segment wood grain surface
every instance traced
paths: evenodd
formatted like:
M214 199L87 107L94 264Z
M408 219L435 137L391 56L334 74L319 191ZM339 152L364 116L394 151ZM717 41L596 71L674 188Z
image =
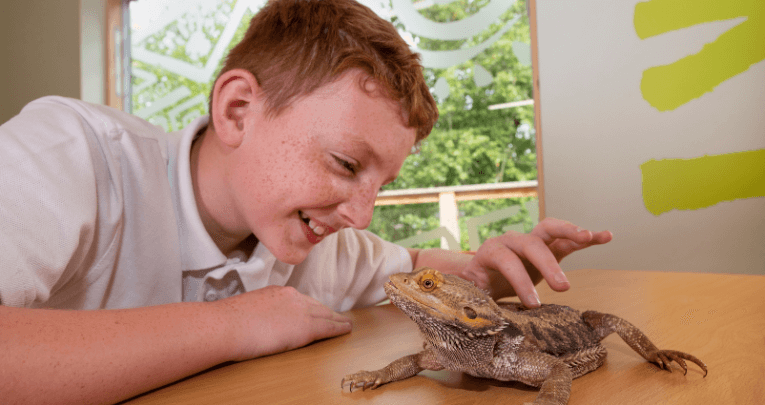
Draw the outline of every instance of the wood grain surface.
M676 365L672 374L646 362L614 334L603 340L609 354L603 367L573 382L570 404L763 404L765 398L765 276L605 270L576 270L566 273L573 287L566 293L554 293L543 283L538 286L542 301L615 314L628 320L645 332L659 348L685 351L702 359L710 370L706 379L698 368L690 363L687 376ZM537 394L536 390L518 383L480 379L454 372L423 372L412 378L364 391L341 390L340 381L347 374L363 369L377 369L400 357L421 350L422 342L415 324L392 305L350 311L355 325L351 334L318 342L297 350L244 362L223 365L125 402L131 404L370 404L519 404L532 401Z

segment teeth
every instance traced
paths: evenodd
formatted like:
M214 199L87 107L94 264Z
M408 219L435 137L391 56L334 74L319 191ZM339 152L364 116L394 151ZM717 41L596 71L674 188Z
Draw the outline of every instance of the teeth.
M310 219L304 214L301 210L300 215L300 217L305 220L305 218L309 220L308 225L311 229L317 236L321 236L326 232L326 228L322 226L317 224L313 219Z
M310 220L308 225L313 231L313 232L319 236L323 235L326 229L322 226L317 224L314 220Z

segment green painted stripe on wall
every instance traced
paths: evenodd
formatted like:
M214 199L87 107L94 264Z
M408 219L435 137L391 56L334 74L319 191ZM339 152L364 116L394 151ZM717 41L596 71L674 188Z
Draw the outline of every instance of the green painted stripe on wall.
M657 216L675 209L680 210L694 210L712 206L722 202L757 197L765 197L765 149L748 151L686 159L675 159L649 160L641 165L643 202L648 211Z

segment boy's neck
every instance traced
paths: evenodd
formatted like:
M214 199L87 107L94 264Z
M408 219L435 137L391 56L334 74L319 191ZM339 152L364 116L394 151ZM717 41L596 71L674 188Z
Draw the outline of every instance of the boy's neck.
M202 129L193 142L190 153L190 163L191 177L197 209L205 229L221 252L227 256L237 250L245 252L249 258L258 240L250 233L235 234L228 232L211 213L222 212L216 208L221 204L226 205L220 198L226 194L218 191L221 186L226 184L223 177L222 162L215 158L214 151L209 150L215 147L212 143L215 139L215 132L209 124L206 128Z

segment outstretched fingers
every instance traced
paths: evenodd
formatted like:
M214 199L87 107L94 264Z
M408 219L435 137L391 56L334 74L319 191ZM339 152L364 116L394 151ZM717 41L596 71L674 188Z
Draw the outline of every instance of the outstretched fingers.
M569 239L579 243L587 243L592 237L592 233L582 229L567 221L555 218L547 217L538 223L530 233L542 239L549 245L557 239Z
M592 246L608 243L612 240L613 236L610 231L602 231L593 233L589 231L582 231L583 236L589 233L593 236L585 242L579 242L569 239L558 239L550 244L550 248L559 262L561 260L570 254L582 249Z
M534 286L534 283L523 262L519 257L512 249L508 249L505 245L496 241L488 241L481 247L488 252L482 256L476 255L476 257L482 259L481 266L494 269L500 272L508 281L512 287L515 294L521 301L528 308L541 306L538 294Z
M581 228L569 222L553 218L545 218L532 230L531 234L537 236L546 242L558 262L570 254L579 250L595 245L605 244L611 241L613 236L609 231L592 232Z
M528 307L536 307L540 305L538 296L534 285L543 278L554 291L565 291L571 287L559 264L564 257L578 250L591 246L609 242L613 238L609 231L595 232L584 230L569 222L553 218L545 218L528 234L511 232L489 239L481 245L465 272L475 280L484 281L481 277L473 276L490 269L499 271L507 280L524 305Z

